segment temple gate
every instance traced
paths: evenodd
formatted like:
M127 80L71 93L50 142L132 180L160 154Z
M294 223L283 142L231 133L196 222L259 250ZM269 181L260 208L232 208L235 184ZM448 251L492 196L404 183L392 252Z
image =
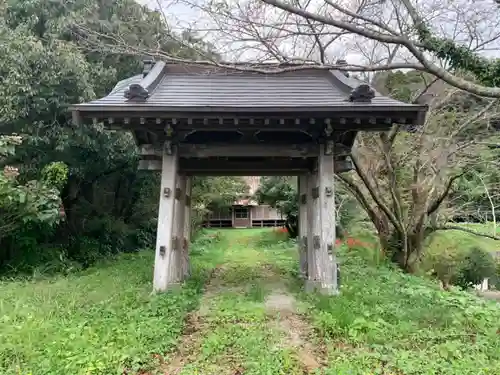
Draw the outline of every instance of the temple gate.
M385 131L395 123L411 126L423 124L427 106L406 104L378 94L370 86L350 77L347 73L288 65L279 66L280 72L261 73L248 71L249 66L239 65L233 69L210 66L165 63L146 60L142 74L120 81L106 97L71 107L74 123L82 125L89 122L103 123L110 128L131 131L141 152L140 169L161 171L161 183L153 287L155 291L164 291L172 284L180 282L189 275L190 205L191 175L233 175L252 176L275 175L298 176L300 195L300 267L308 287L329 294L337 293L335 245L335 206L334 174L351 170L349 155L358 131ZM265 64L251 69L273 69Z

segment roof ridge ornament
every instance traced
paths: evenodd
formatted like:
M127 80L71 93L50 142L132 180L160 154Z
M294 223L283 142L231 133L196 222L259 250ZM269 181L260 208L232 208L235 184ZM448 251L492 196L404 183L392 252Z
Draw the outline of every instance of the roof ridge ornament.
M124 97L129 100L137 100L144 101L148 99L150 95L155 89L163 77L167 68L165 62L161 61L156 62L152 59L143 59L143 69L142 78L140 82L132 84L126 89L124 93Z
M373 88L369 85L365 83L362 83L352 90L349 96L349 100L350 102L361 103L371 103L372 100L375 96L375 92Z
M126 89L124 93L124 97L127 99L132 100L136 99L145 100L149 97L149 91L139 84L135 83L136 84L132 84Z

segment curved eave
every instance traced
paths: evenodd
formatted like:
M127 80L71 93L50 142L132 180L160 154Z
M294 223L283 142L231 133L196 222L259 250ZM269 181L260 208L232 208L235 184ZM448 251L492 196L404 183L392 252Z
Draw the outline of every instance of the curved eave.
M176 107L131 103L123 105L82 104L71 106L70 110L80 118L88 118L105 119L110 117L123 118L157 117L161 118L176 117L197 117L221 115L226 116L233 116L286 115L286 117L320 117L353 116L357 113L392 113L396 117L410 119L413 124L418 125L423 124L428 109L428 105L404 105L400 106L386 105L375 105L368 103L354 103L350 105L319 107Z

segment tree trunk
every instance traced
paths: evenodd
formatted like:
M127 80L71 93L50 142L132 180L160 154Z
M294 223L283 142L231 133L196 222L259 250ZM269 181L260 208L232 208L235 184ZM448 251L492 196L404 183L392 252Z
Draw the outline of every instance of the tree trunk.
M295 221L286 220L285 223L285 227L287 228L288 234L290 238L296 238L298 235L298 223Z
M398 231L393 229L389 237L384 239L387 243L387 252L390 256L392 262L405 272L410 273L415 273L417 270L424 243L424 238L422 234L413 232L406 235L406 236Z

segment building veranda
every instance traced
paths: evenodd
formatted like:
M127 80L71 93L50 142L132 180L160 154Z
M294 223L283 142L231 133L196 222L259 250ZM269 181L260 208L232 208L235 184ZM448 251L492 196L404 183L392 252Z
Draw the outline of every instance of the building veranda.
M308 286L329 294L337 293L335 245L335 225L334 174L351 170L349 155L358 131L384 131L396 123L412 126L423 124L427 106L403 103L381 95L368 86L342 72L284 65L280 72L269 73L253 72L239 68L232 69L208 66L145 61L143 73L123 80L104 98L72 106L73 122L83 126L87 123L103 123L110 128L131 131L141 152L140 169L161 171L161 193L159 207L153 287L155 291L164 291L172 284L180 282L189 275L190 207L191 175L229 175L252 176L276 175L297 176L299 180L300 200L299 224L300 240L300 267Z

